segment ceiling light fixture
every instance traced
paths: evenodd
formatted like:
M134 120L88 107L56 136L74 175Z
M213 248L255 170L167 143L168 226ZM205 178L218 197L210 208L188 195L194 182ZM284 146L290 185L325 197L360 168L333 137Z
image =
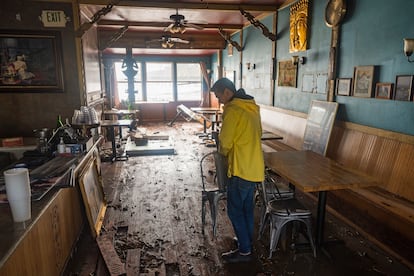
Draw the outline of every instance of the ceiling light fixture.
M174 34L179 33L184 33L186 31L185 26L184 26L180 24L175 24L175 25L171 27L170 32Z
M163 48L172 48L174 45L175 44L170 41L164 41L166 42L162 42L161 45Z

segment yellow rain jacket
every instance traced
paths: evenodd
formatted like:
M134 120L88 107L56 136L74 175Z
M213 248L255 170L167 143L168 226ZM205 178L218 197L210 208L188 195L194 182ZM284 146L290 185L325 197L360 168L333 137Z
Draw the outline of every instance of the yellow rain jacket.
M254 99L246 99L234 98L224 106L222 127L219 136L219 152L226 156L228 161L228 177L237 176L245 180L256 182L260 182L264 180L264 163L263 154L261 146L261 140L262 130L259 106L255 103Z

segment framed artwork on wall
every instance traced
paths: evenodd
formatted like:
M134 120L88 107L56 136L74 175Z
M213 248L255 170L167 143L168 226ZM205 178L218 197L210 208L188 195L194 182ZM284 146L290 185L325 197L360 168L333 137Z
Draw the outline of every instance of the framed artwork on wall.
M295 87L297 87L297 65L293 64L294 63L290 60L285 60L287 61L279 61L278 64L278 86Z
M59 32L23 31L0 31L0 91L12 93L17 92L63 92L63 78L61 44L60 36Z
M410 101L412 99L413 81L413 75L397 75L396 78L394 96L394 100L406 101Z
M375 98L386 99L391 99L393 94L393 83L377 83L376 86L375 94Z
M338 78L336 82L336 94L342 96L349 96L351 91L351 87L352 79L350 78Z
M372 94L372 90L374 74L374 66L357 66L354 70L354 79L353 92L353 96L358 97L370 98Z

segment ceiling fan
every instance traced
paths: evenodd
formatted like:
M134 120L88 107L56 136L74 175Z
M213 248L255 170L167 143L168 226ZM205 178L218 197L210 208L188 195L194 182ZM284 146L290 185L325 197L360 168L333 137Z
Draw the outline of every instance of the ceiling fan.
M184 15L179 14L177 9L175 14L170 15L170 20L173 22L163 30L166 32L174 33L184 33L186 30L186 28L191 28L199 30L201 30L205 28L196 24L207 24L207 22L191 23L190 23L186 20L185 19Z
M190 41L179 38L168 36L169 35L165 35L160 38L162 39L158 39L154 41L161 42L161 46L164 48L172 48L176 43L189 44L190 42Z

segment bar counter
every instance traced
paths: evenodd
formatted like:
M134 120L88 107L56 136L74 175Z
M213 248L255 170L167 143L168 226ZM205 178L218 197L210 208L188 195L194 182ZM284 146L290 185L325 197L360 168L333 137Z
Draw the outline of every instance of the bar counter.
M23 223L15 223L13 221L9 204L5 203L0 203L0 275L60 275L67 263L85 222L83 205L78 185L74 187L68 187L64 188L54 187L45 194L40 200L32 201L31 210L31 219ZM90 157L100 153L97 149L103 138L98 138L88 153L80 157L74 170L74 176L77 177L78 173L85 165Z

